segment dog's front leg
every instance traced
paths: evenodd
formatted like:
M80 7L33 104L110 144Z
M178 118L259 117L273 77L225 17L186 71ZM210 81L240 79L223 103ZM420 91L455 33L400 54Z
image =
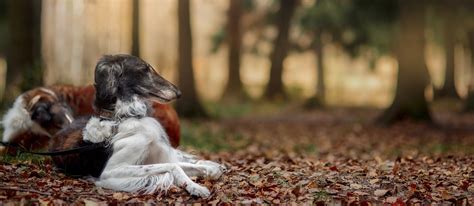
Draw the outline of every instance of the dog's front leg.
M176 165L180 167L184 172L187 176L191 176L208 177L212 179L218 179L223 173L225 171L218 167L213 166L219 164L209 161L202 161L205 162L210 162L214 164L212 166L205 164L196 164L180 162L178 163L164 163L148 165L130 165L126 167L130 168L134 168L135 171L133 173L129 173L127 170L123 170L115 171L118 169L114 169L114 176L112 176L116 178L121 177L129 177L131 176L136 177L140 177L148 175L150 171L149 167L154 167L153 171L155 175L165 173L171 171ZM110 172L104 171L101 177L111 177Z
M176 155L177 156L179 161L181 162L188 163L194 165L193 167L188 167L186 170L183 166L183 168L188 175L187 169L191 171L195 170L197 168L204 168L207 172L206 176L210 177L213 179L217 179L226 171L226 167L223 165L212 161L206 160L200 160L195 156L179 150L175 149ZM203 176L198 174L197 176Z
M117 178L125 178L146 177L152 175L162 175L168 173L172 175L174 185L181 186L183 187L192 195L203 197L207 197L211 194L208 189L192 181L186 174L180 166L179 163L160 163L162 164L139 165L129 165L121 166L111 170L103 172L100 178L102 183L109 184L105 181L112 181Z
M225 168L220 167L216 167L215 165L200 164L184 163L178 163L179 165L184 171L187 175L192 176L197 176L210 178L216 180L220 178L225 171ZM213 163L216 164L218 163Z
M94 117L92 117L88 122L84 130L83 131L83 140L88 141L94 143L98 143L106 141L108 139L114 135L114 128L117 124L116 122L112 121L102 121L98 118Z

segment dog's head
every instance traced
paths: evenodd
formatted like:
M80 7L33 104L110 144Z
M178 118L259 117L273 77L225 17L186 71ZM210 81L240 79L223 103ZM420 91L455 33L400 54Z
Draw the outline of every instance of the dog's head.
M166 103L180 97L181 93L176 86L171 83L158 74L149 64L137 57L121 54L123 55L106 55L99 60L95 69L95 84L96 92L95 107L99 110L105 110L114 111L117 104L125 102L133 102L137 99L144 100L146 99L158 101L162 103Z
M51 135L52 135L73 121L73 112L71 108L66 104L60 101L54 92L48 89L44 88L37 88L26 92L23 96L24 100L26 103L26 109L30 115L31 120L39 126L45 131Z

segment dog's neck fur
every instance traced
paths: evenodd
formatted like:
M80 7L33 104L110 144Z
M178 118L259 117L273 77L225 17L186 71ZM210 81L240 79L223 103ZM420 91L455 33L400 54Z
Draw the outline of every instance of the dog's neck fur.
M112 111L104 109L98 111L100 117L94 117L89 120L83 132L83 139L95 143L109 141L112 136L116 134L117 127L120 123L122 121L129 118L133 118L140 119L144 117L148 116L149 106L146 101L136 96L132 96L131 101L124 101L118 100L115 104L115 109Z
M132 96L131 101L123 101L119 99L116 103L115 106L114 117L119 119L124 118L131 118L129 117L138 118L142 118L146 116L147 116L150 107L149 106L145 100L140 98L136 96Z
M117 121L126 118L142 118L148 115L150 108L146 101L136 96L132 96L131 100L122 100L118 99L114 105L114 109L112 110L103 108L97 109L99 117L106 120L112 120Z

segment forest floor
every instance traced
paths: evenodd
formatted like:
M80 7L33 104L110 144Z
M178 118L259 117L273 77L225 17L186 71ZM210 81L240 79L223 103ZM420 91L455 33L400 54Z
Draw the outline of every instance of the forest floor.
M96 187L88 180L69 177L55 171L48 159L12 158L4 157L0 167L0 203L80 204L155 203L243 203L266 204L289 203L338 204L356 203L361 205L376 204L451 204L466 205L474 203L474 115L449 112L439 112L434 115L437 124L424 124L409 122L404 122L388 127L376 126L373 121L380 111L368 109L333 109L306 111L295 109L287 109L273 114L238 117L224 117L217 120L201 120L183 121L182 149L209 159L225 164L229 171L219 180L196 179L196 181L208 187L212 193L208 199L193 198L180 188L173 188L166 193L158 193L150 195L116 192Z

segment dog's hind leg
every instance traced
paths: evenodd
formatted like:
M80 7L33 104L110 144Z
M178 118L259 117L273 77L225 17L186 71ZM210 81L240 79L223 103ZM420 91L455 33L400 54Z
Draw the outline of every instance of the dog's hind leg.
M150 185L150 181L149 178L153 178L155 176L160 176L170 174L169 179L172 179L172 184L183 187L192 195L203 197L207 197L211 194L208 189L192 181L186 174L180 166L181 163L160 163L162 164L138 165L130 165L120 166L108 171L104 171L100 177L100 181L96 182L97 186L102 186L108 188L120 190L131 191L129 192L144 190L149 191L149 188L158 188L167 189L161 185ZM130 185L138 185L135 187L127 187ZM191 168L190 164L184 166ZM166 181L153 181L156 182L168 182ZM129 183L125 181L129 179ZM134 188L132 189L126 189L128 188Z

